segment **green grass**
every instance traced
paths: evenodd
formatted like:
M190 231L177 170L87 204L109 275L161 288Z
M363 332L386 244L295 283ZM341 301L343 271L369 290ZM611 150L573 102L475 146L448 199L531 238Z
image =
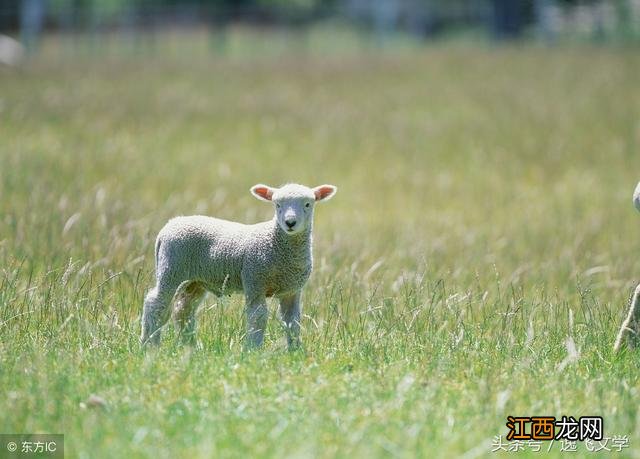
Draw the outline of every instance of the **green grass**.
M491 456L491 437L506 433L506 415L603 415L606 435L629 435L631 448L617 457L637 455L640 447L638 350L613 356L612 345L634 282L640 278L640 220L631 206L631 193L638 179L640 140L640 57L632 51L609 49L478 48L443 46L394 54L355 53L345 56L287 54L271 58L232 59L215 56L159 58L41 57L20 70L0 70L0 433L48 432L65 434L67 457L319 457L414 457ZM200 351L180 347L170 327L158 351L145 354L138 348L139 319L144 293L152 285L154 237L167 219L177 214L202 213L250 223L271 217L271 208L251 197L247 189L257 181L275 185L289 181L337 184L339 194L315 213L315 269L304 293L304 352L289 354L273 311L263 351L243 355L242 298L206 298L199 316ZM565 365L568 338L576 343L580 358ZM92 393L105 399L105 407L86 404Z

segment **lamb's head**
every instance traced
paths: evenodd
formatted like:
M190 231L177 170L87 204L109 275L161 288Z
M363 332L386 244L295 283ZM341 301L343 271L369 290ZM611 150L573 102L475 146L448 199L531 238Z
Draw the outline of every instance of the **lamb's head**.
M639 182L634 192L633 199L634 204L637 210L640 211L640 184Z
M276 214L276 219L279 226L285 233L292 235L302 232L311 228L313 219L314 203L330 199L338 189L332 185L323 185L312 188L297 184L288 184L278 188L273 188L262 184L258 184L251 188L251 193L260 200L268 201L274 203Z

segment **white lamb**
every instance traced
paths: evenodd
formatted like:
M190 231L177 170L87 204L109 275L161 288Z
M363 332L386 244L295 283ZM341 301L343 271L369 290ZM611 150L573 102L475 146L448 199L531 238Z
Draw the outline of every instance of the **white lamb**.
M273 296L279 299L281 317L286 327L289 349L298 348L301 311L300 297L302 289L312 271L312 227L314 206L316 202L330 199L338 189L333 185L323 185L313 188L291 183L276 189L260 184L251 188L251 193L259 199L275 203L275 216L270 221L249 225L203 216L178 217L169 221L158 234L155 247L156 284L145 297L142 318L141 344L159 344L161 328L171 315L171 302L176 296L172 316L184 343L193 343L195 339L195 315L198 304L207 291L220 295L243 291L246 299L247 328L246 343L248 348L261 347L268 314L266 298Z
M640 284L636 288L630 304L630 307L627 315L618 333L614 346L614 353L620 350L625 339L630 346L635 345L640 339ZM633 201L637 210L640 211L640 183L638 183L633 196Z

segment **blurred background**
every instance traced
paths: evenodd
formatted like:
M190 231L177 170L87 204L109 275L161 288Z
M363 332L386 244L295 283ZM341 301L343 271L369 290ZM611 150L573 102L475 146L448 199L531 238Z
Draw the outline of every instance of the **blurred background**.
M188 35L190 45L209 52L234 55L248 52L242 41L265 33L279 37L278 44L270 43L271 53L293 48L298 52L320 52L357 47L382 46L411 47L439 40L484 40L488 41L531 40L549 44L582 42L636 44L640 42L640 0L1 0L0 5L0 60L12 64L47 45L55 45L57 50L67 52L97 51L117 53L168 53Z

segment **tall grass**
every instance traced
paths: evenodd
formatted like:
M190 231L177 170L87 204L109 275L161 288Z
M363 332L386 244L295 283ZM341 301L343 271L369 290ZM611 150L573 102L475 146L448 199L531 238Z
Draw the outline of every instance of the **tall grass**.
M603 415L607 435L629 435L631 448L620 456L637 454L640 388L635 350L615 357L610 350L632 287L640 275L638 221L629 200L637 175L640 126L639 58L629 51L604 49L472 48L455 46L416 50L397 55L312 56L284 55L276 59L90 59L38 59L19 71L2 70L0 79L0 432L64 432L68 457L438 457L490 455L492 436L506 433L506 415ZM199 312L199 350L181 348L169 326L158 351L142 354L137 343L142 296L152 283L154 235L171 215L200 213L247 222L269 218L273 209L249 196L248 188L259 181L275 185L289 181L338 184L339 193L316 213L314 273L304 293L303 352L288 354L274 306L263 351L243 355L242 298L207 298ZM92 393L105 401L90 403Z

